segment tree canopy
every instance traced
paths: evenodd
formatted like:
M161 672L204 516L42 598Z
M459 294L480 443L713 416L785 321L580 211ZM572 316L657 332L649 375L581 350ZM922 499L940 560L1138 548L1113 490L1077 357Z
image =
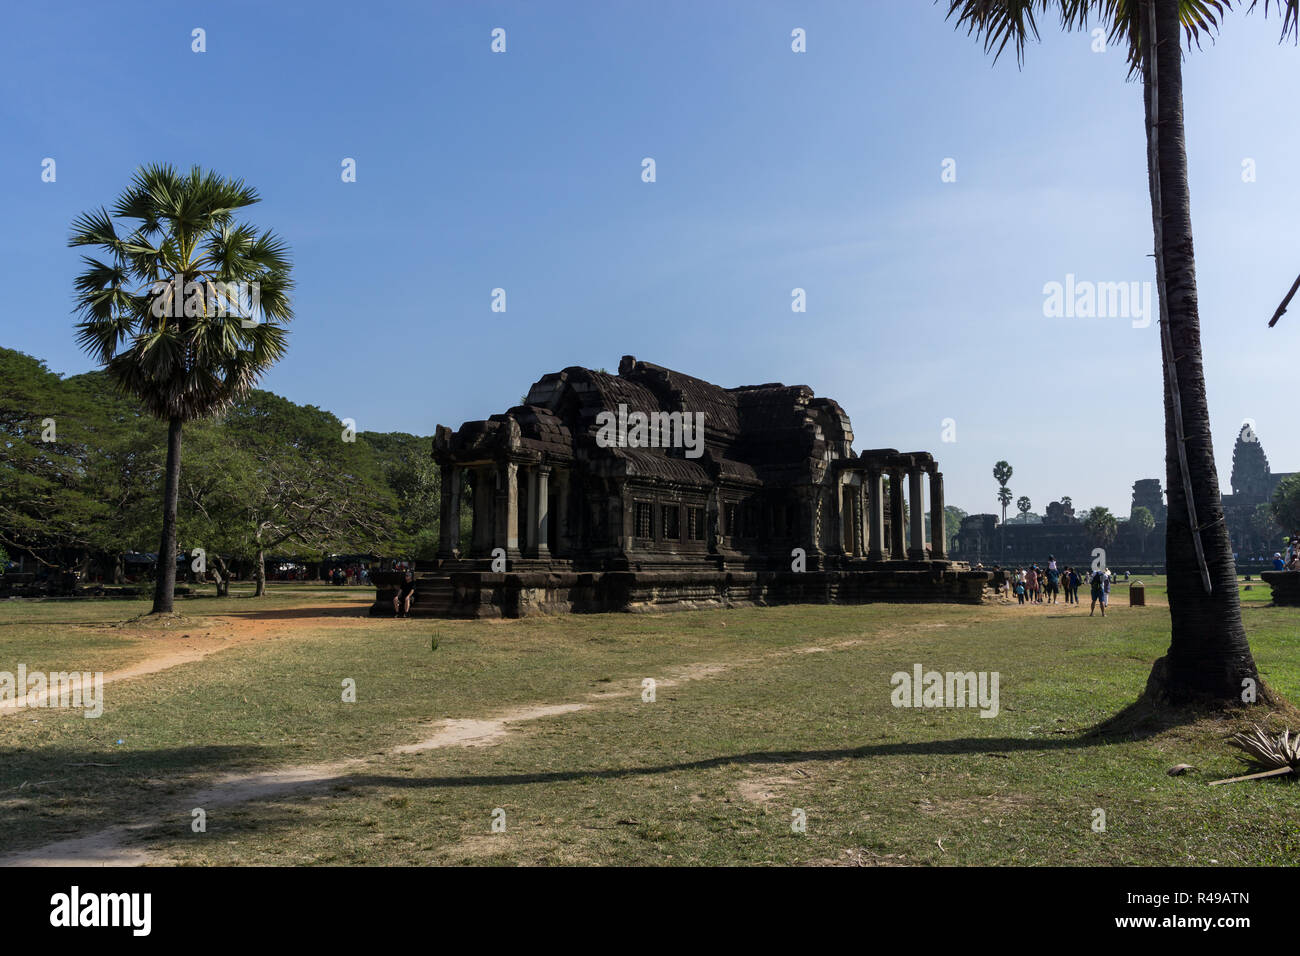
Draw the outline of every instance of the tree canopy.
M395 557L431 557L438 539L438 471L430 459L431 439L402 433L350 432L336 416L319 408L300 405L267 391L254 390L213 419L191 422L177 508L180 549L252 560L259 551L317 559L329 553L373 553ZM0 347L0 543L14 559L20 554L52 567L69 568L90 560L111 561L123 552L148 551L156 544L161 519L156 504L163 473L166 426L124 397L103 371L61 378L36 358Z

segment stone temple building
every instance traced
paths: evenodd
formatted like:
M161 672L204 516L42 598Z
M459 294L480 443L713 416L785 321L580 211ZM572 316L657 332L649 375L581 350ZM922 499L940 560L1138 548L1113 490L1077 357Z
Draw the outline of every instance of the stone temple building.
M890 600L979 602L989 575L949 561L944 553L943 477L931 454L883 448L854 452L850 419L834 400L816 397L808 386L772 384L726 388L625 355L615 375L574 366L544 376L531 387L522 404L488 419L436 430L432 449L442 477L441 539L437 560L419 566L413 614L462 617L519 616L542 611L623 611L780 603ZM392 613L395 577L380 574L374 614ZM472 512L472 530L464 541L458 535L462 509ZM927 485L932 541L927 541L925 523Z

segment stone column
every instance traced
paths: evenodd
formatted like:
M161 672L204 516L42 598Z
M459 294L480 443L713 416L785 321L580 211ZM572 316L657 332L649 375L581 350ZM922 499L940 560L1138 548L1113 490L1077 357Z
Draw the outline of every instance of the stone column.
M495 493L496 528L495 528L493 549L500 548L505 550L507 560L516 560L520 557L518 527L518 465L511 460L497 467L498 484Z
M833 513L834 531L832 538L834 553L847 555L851 550L851 541L848 535L850 522L846 512L845 500L846 496L846 487L843 480L844 473L840 473L834 477L833 490L834 509Z
M489 558L493 537L494 515L494 477L489 467L475 467L473 474L473 491L472 553L475 558Z
M555 473L555 515L550 519L555 521L555 548L556 554L566 554L568 546L565 540L568 536L569 531L568 522L568 494L569 472L560 467Z
M944 504L943 475L937 471L937 465L932 465L929 470L930 486L931 532L931 556L933 560L946 560L946 530Z
M861 483L850 483L848 486L849 498L850 543L850 554L854 557L861 557L864 549L861 531L862 510L861 505Z
M858 547L855 553L858 557L865 558L867 551L867 508L866 497L867 491L866 476L860 473L856 499L857 509L855 521L855 531L858 542Z
M821 530L819 526L819 504L822 499L822 492L819 486L813 485L807 490L804 502L807 517L806 550L809 555L820 555L824 553L821 546L822 540Z
M535 524L536 554L538 558L545 559L549 557L548 537L549 533L549 479L551 472L551 467L542 465L535 469L536 481L536 509L529 514L535 514Z
M452 558L459 558L461 554L461 489L463 481L463 470L457 466L452 467L450 496L451 526L451 538L452 542L451 553Z
M439 548L437 556L441 559L452 559L458 557L460 545L460 527L459 523L460 509L459 495L461 475L459 467L446 465L441 467L440 525Z
M903 469L895 467L889 469L891 509L891 547L890 560L906 560L904 533L903 474Z
M927 556L924 529L922 470L914 464L909 471L909 488L908 493L910 508L910 519L911 531L908 555L909 560L924 561Z
M535 556L537 546L537 529L538 473L538 468L534 466L528 466L526 480L527 488L527 521L525 529L526 547L527 556Z
M869 533L867 557L869 561L883 561L885 557L883 539L884 504L883 499L883 478L881 470L872 467L868 472L868 483Z
M452 557L452 519L453 515L451 499L451 487L453 468L449 465L440 465L439 536L439 544L437 555L438 559L448 559Z

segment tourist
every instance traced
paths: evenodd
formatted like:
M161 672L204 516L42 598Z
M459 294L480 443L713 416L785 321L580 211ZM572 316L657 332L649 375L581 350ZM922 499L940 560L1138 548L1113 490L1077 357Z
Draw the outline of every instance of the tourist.
M1015 587L1015 591L1020 605L1026 604L1026 586L1023 578L1019 572L1017 572Z
M400 588L393 600L395 615L399 617L409 617L410 609L415 594L416 586L414 575L412 570L408 567L403 576Z
M1284 570L1286 567L1286 563L1283 559L1281 553L1274 552L1273 561L1273 570Z
M1059 589L1059 580L1060 576L1056 561L1053 556L1049 555L1049 559L1047 571L1047 594L1052 604L1057 603L1057 597Z
M1026 589L1029 600L1032 602L1036 601L1038 581L1037 579L1036 566L1031 565L1026 574Z
M1075 605L1079 605L1079 597L1078 593L1082 580L1076 569L1071 566L1068 570L1068 582L1069 592Z
M1108 572L1104 570L1097 570L1091 576L1091 592L1092 604L1090 610L1090 617L1094 614L1098 603L1100 603L1103 618L1106 614L1109 586Z

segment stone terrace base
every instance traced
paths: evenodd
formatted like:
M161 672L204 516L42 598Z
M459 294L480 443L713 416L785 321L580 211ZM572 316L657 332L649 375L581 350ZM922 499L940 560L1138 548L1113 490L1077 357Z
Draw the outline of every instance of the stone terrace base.
M411 616L461 618L514 618L546 613L646 612L792 604L857 604L877 602L983 603L991 573L955 568L946 562L912 562L902 569L791 572L690 570L686 571L527 572L516 573L458 572L419 575ZM371 615L392 616L395 582L380 578Z
M1273 604L1281 606L1300 606L1300 571L1263 571L1260 576L1272 589Z

